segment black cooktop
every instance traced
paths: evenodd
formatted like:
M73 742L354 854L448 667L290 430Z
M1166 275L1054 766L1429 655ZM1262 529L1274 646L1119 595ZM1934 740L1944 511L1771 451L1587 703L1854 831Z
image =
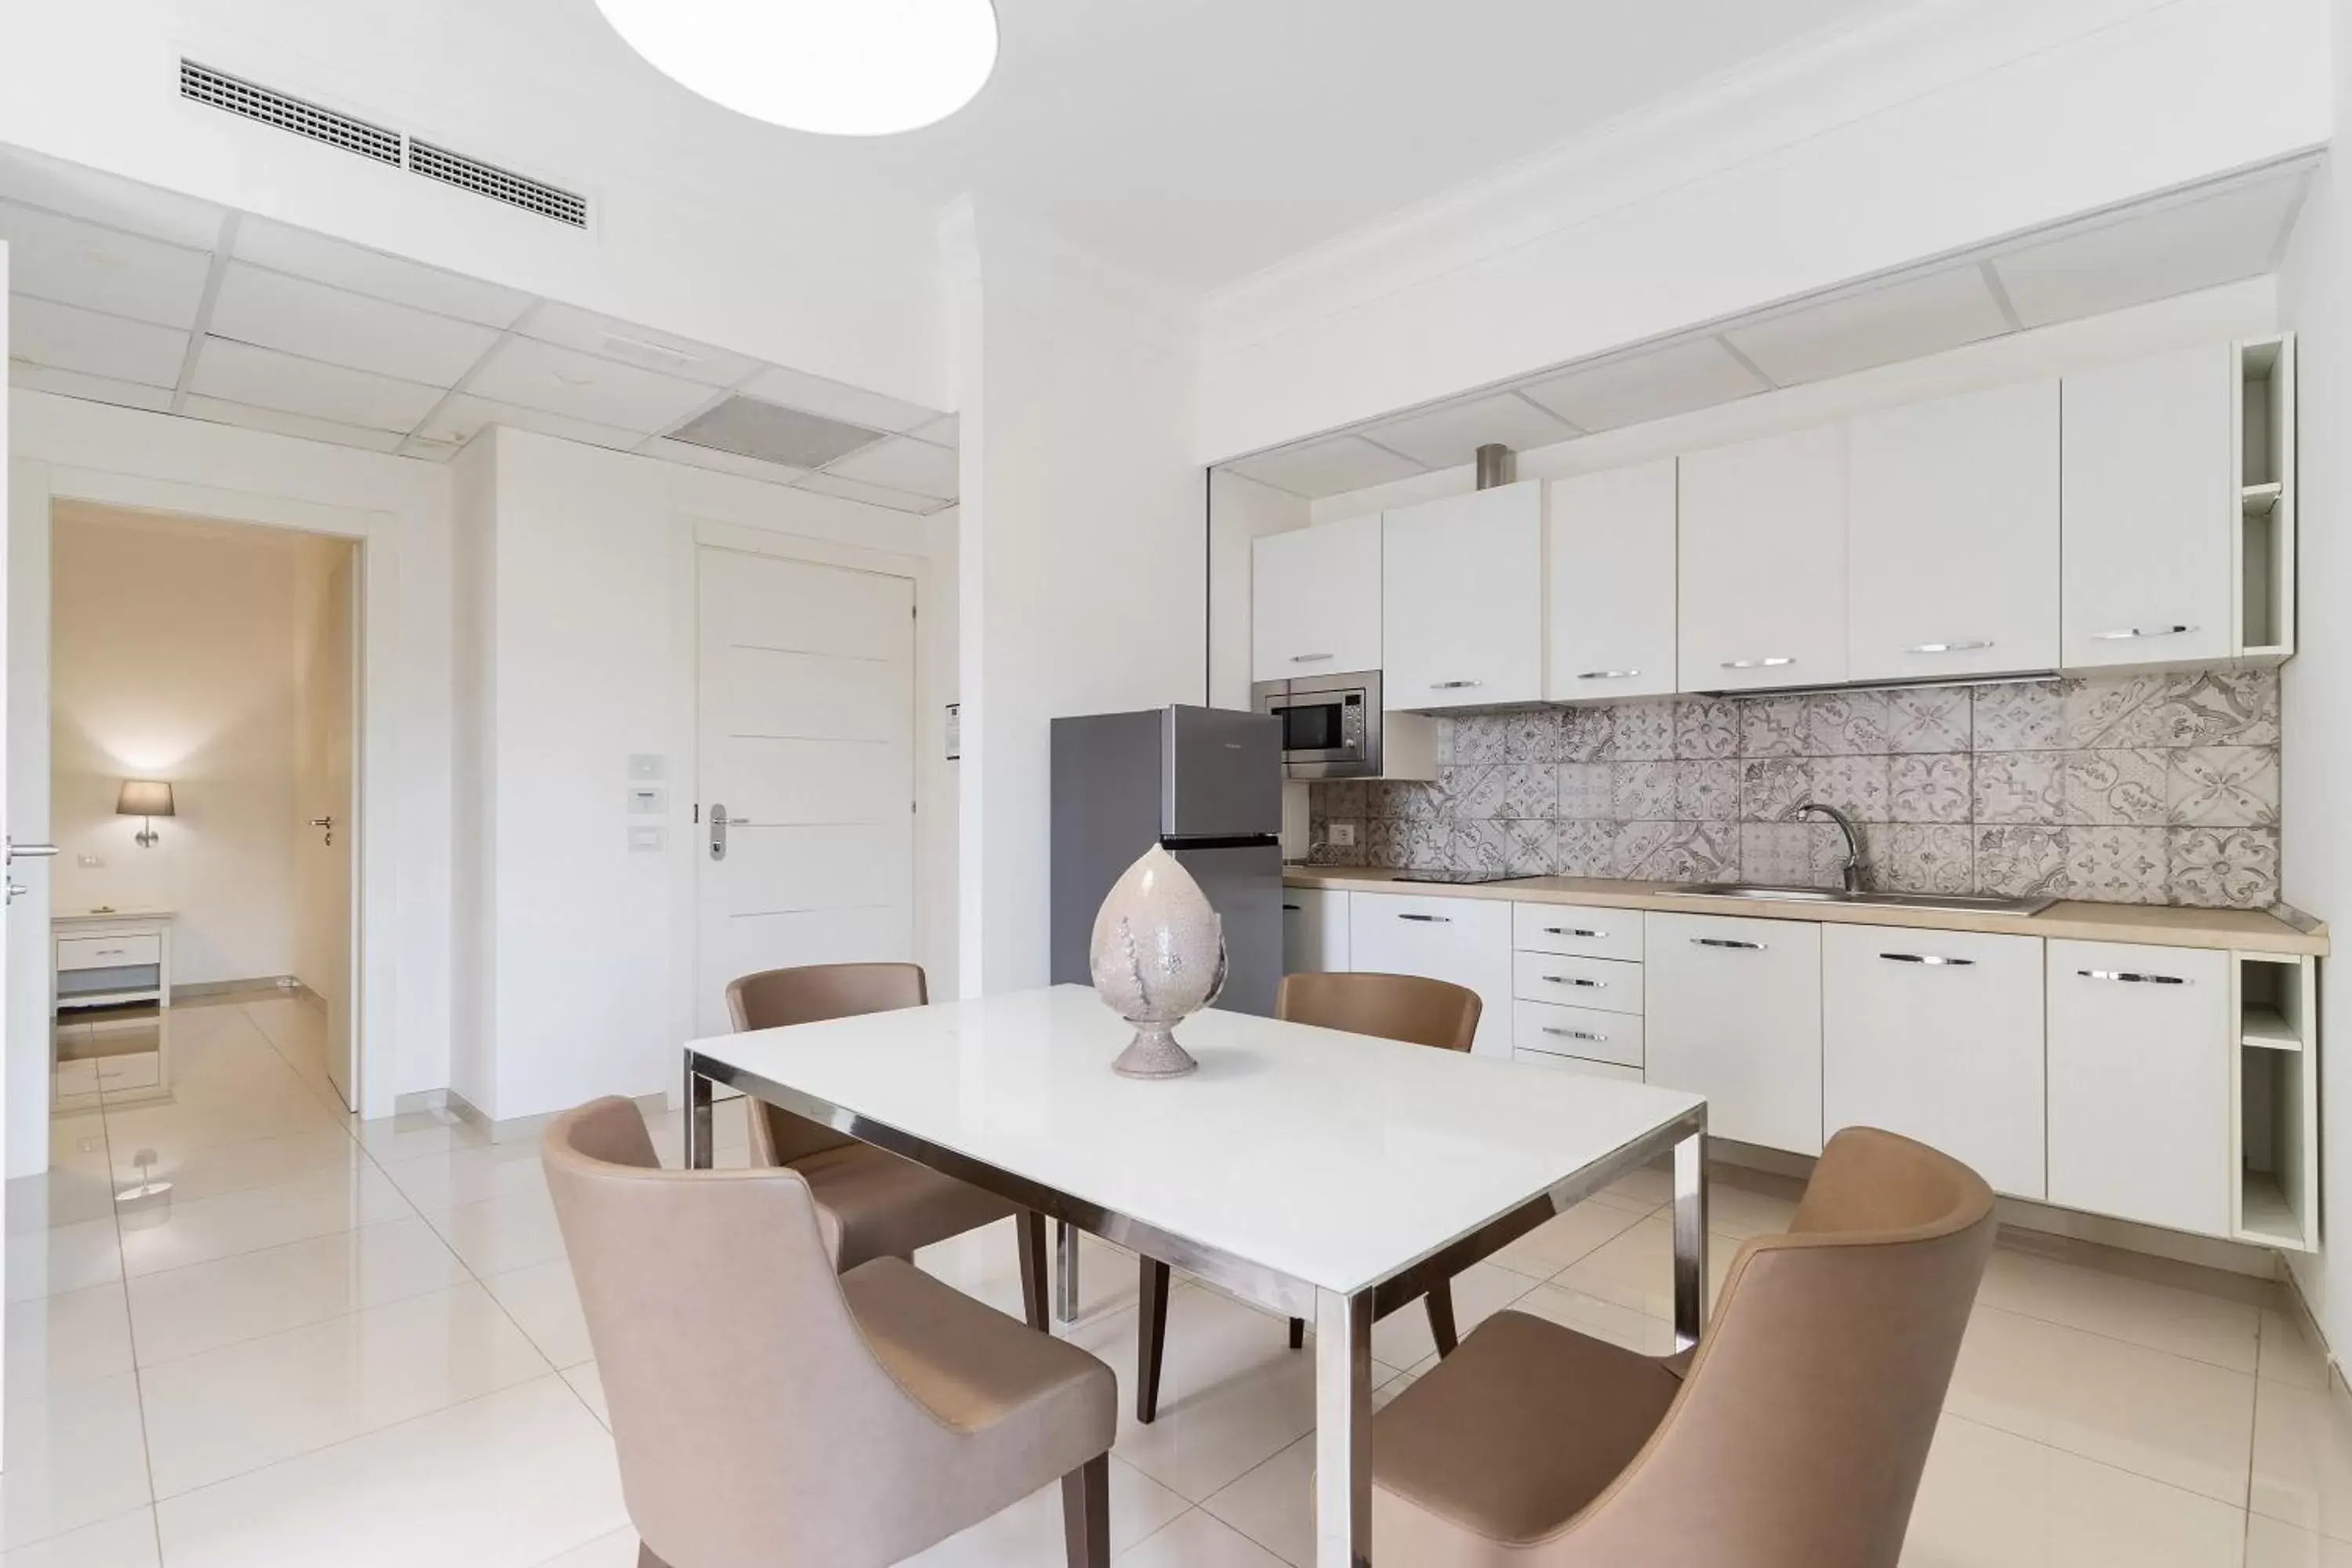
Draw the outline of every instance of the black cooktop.
M1402 882L1439 883L1461 885L1475 885L1519 879L1524 879L1518 875L1495 870L1475 869L1463 870L1402 870L1391 879Z

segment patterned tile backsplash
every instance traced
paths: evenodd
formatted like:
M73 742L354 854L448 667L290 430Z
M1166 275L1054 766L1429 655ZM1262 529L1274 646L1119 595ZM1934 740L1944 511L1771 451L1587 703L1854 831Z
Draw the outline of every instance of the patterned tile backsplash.
M1756 698L1680 698L1575 708L1533 707L1440 719L1438 782L1349 781L1310 785L1313 862L1650 879L1836 884L1842 837L1831 823L1783 820L1804 799L1841 806L1863 825L1868 886L1891 890L2033 894L2116 902L2261 908L2278 898L2281 835L2279 684L2274 670L2188 672ZM1329 842L1337 823L1354 826L1352 847Z

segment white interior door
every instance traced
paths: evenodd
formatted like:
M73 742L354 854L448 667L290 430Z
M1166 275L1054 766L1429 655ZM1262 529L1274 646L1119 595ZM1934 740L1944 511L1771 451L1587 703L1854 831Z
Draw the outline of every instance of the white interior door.
M357 1109L353 975L356 922L352 852L357 840L353 762L356 695L354 550L336 541L320 588L312 644L307 651L301 812L304 914L316 921L316 955L304 980L322 995L327 1014L326 1069L346 1110Z
M731 978L771 967L913 958L915 585L907 578L705 547L698 552L699 646L698 1028L711 1034L728 1028L723 990Z

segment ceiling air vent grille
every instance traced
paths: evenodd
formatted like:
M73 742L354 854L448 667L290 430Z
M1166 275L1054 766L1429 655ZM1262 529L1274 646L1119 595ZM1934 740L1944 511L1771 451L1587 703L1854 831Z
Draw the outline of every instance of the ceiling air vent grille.
M397 167L402 163L403 140L401 134L185 59L179 68L182 97Z
M408 167L414 172L582 229L588 226L588 204L583 196L413 138L409 143Z

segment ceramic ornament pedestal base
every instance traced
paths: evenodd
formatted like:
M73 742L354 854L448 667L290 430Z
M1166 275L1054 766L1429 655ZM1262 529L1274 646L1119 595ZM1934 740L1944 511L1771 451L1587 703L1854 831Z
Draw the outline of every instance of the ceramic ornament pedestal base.
M1163 1079L1179 1077L1195 1070L1199 1063L1176 1042L1170 1026L1140 1023L1132 1040L1113 1063L1114 1071L1122 1076L1138 1079Z

